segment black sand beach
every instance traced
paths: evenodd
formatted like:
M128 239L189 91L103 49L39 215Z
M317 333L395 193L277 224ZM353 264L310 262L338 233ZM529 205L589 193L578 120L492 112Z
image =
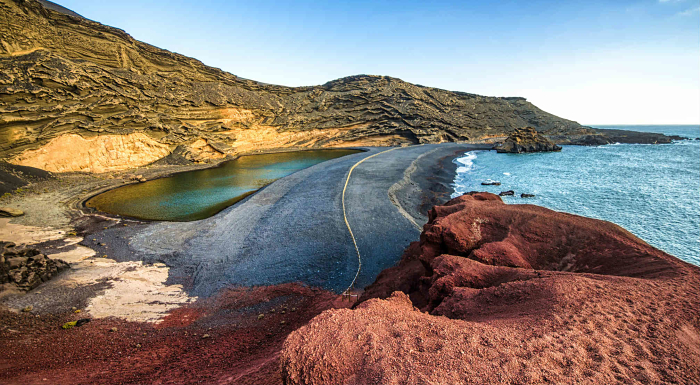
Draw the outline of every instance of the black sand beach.
M342 216L341 195L348 170L361 159L382 152L387 148L367 148L368 152L348 156L324 162L276 181L246 199L210 218L193 222L153 222L125 227L115 226L87 236L82 243L117 261L163 262L170 268L168 284L182 284L191 295L210 296L223 287L232 285L251 286L297 282L341 292L348 286L357 271L357 257ZM411 241L416 240L430 207L448 200L456 166L452 161L458 154L471 149L489 147L460 144L439 144L407 147L375 156L358 166L353 173L346 192L346 210L363 259L363 266L355 287L361 288L372 282L380 271L394 264Z

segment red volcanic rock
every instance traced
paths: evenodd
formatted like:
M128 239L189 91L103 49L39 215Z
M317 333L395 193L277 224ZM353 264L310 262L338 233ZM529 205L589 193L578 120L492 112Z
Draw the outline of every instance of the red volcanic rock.
M361 303L353 310L343 309L326 311L288 337L281 356L283 375L287 384L316 384L433 383L437 384L644 383L700 383L700 317L697 307L700 302L700 269L654 248L613 223L562 213L531 205L505 205L497 196L486 193L471 193L434 208L419 242L411 244L397 266L386 270L366 290Z

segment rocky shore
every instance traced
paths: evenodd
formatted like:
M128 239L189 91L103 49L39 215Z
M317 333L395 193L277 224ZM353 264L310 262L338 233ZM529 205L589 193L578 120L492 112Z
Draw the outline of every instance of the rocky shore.
M525 127L527 128L518 129L509 135L503 143L497 143L494 147L498 153L521 153L544 152L548 152L561 151L561 147L555 144L531 127Z

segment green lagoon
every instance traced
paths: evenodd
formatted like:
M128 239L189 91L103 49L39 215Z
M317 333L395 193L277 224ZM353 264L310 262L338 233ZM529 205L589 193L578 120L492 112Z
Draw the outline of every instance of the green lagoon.
M359 152L361 150L313 150L243 156L214 168L179 173L172 176L120 187L100 194L88 200L86 206L108 213L148 220L177 221L190 221L208 218L276 180L324 161Z

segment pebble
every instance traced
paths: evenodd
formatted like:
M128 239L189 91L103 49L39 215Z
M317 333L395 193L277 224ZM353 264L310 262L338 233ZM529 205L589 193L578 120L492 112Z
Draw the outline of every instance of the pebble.
M263 319L265 315L263 314L259 314L257 318L259 319L257 320L261 320Z
M210 335L209 334L206 334L202 335L202 337L203 339L210 338Z
M116 327L112 327L110 330L110 332L117 332L118 330L118 328Z
M29 305L22 309L23 312L31 312L33 310L33 306L31 305Z

